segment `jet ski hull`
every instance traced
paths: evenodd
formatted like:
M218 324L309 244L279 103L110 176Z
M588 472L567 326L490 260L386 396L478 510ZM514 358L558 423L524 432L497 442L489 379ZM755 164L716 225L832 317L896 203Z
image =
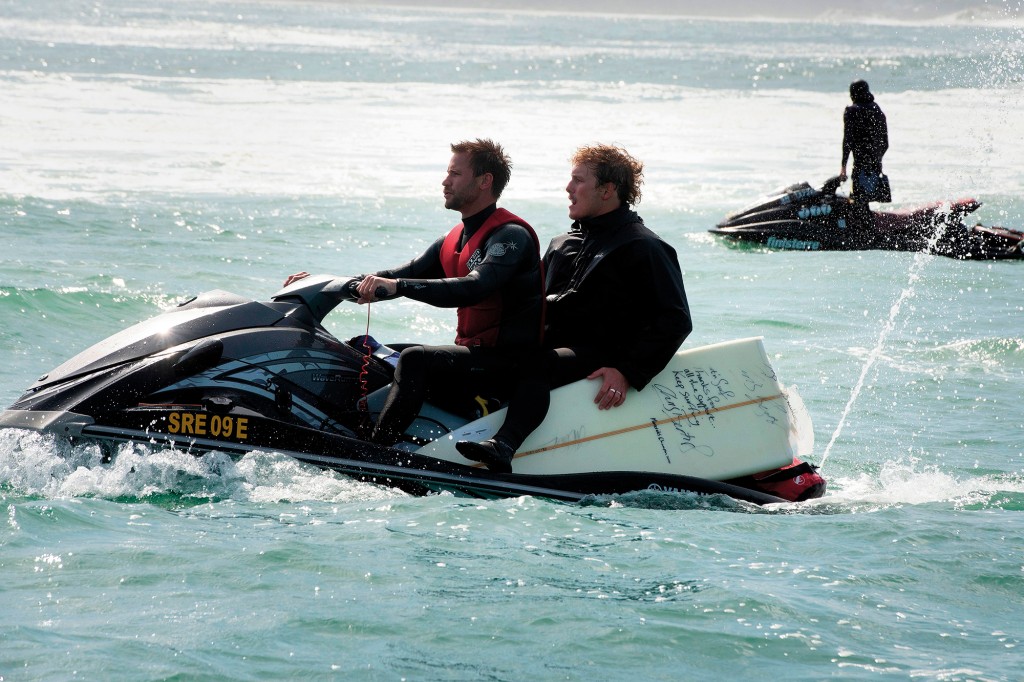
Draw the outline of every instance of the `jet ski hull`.
M965 198L894 211L858 211L847 198L835 193L839 183L837 178L832 178L819 190L804 182L778 190L731 214L709 231L735 244L755 245L773 250L808 251L888 250L893 251L922 252L963 260L1011 260L1024 258L1024 232L1006 228L964 224L963 217L982 205L973 199Z
M706 494L722 494L759 504L788 501L744 476L767 462L780 465L792 456L786 429L775 429L780 452L770 460L754 457L715 481L684 470L648 470L629 452L605 460L598 471L570 458L550 456L545 466L510 474L496 473L453 454L431 455L429 446L486 417L427 405L405 441L394 448L378 446L362 437L369 425L371 397L383 395L393 370L383 358L386 348L369 355L351 342L339 342L320 325L320 318L346 295L332 277L287 288L265 304L213 291L102 341L40 378L0 418L0 427L29 429L72 440L102 443L111 454L116 443L133 442L200 453L216 450L239 458L252 451L278 452L313 465L416 494L446 491L476 497L532 495L568 501L640 490L688 491ZM824 481L816 477L788 498L803 499L824 494ZM777 419L763 403L774 395L751 402L763 415L754 423ZM758 440L765 432L753 429L749 435ZM672 418L695 420L691 413ZM742 416L746 405L731 412Z
M357 439L252 417L244 418L246 442L211 436L177 435L153 431L153 423L179 421L183 412L175 406L139 411L104 424L97 424L88 416L63 412L36 412L13 409L0 413L0 428L18 428L59 435L74 443L96 442L111 452L119 443L133 442L156 448L171 447L196 454L214 451L240 457L254 451L279 453L320 468L333 470L359 480L397 488L414 495L448 492L461 496L488 499L528 495L563 501L577 502L588 497L616 495L643 490L723 495L760 505L787 502L784 498L748 487L691 476L639 471L606 471L551 474L506 474L492 472L480 466L465 466L399 449L382 447ZM204 433L213 429L212 416L197 411L192 417L203 416L198 429Z

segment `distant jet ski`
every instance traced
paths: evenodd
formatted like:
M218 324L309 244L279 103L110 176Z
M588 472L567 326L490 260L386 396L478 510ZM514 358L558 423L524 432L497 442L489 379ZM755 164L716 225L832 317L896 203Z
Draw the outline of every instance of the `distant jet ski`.
M857 211L846 196L835 194L840 182L839 176L829 180L818 190L803 182L773 192L741 210L730 214L710 232L737 242L761 245L770 249L811 251L828 250L882 250L922 252L965 260L1024 259L1024 232L1000 227L966 226L962 218L982 205L971 197L894 211Z
M382 447L364 437L381 406L393 375L394 352L361 336L342 343L325 329L320 322L340 302L353 299L353 279L321 276L302 279L262 303L222 291L208 292L94 345L37 380L0 418L0 427L30 429L78 442L98 442L111 455L119 443L134 441L156 447L172 446L195 453L218 451L239 457L255 450L282 453L304 462L417 494L448 491L461 495L486 498L531 495L566 501L643 490L716 493L760 504L807 499L824 495L825 483L813 466L798 460L796 425L789 398L777 382L759 337L683 351L641 392L632 391L623 407L600 412L593 403L593 382L583 381L553 390L548 418L521 447L508 474L493 472L462 457L453 446L457 440L490 438L503 421L504 408L487 412L477 400L465 406L426 405L397 447Z

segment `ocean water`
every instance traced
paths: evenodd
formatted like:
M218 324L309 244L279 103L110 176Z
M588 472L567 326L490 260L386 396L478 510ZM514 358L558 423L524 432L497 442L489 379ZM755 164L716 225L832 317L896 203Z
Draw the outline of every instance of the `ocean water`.
M352 275L405 261L456 221L442 206L440 185L452 141L483 135L503 142L516 164L502 203L533 222L544 241L566 229L567 158L578 144L621 143L647 164L639 213L679 251L696 328L687 346L761 335L782 382L801 397L813 426L811 455L831 484L820 501L766 508L682 494L640 494L573 505L528 498L481 502L445 496L418 498L296 464L283 456L253 453L239 460L126 445L106 464L98 452L15 430L0 430L0 680L318 679L377 680L873 679L1016 680L1024 677L1019 609L1024 596L1024 304L1019 293L1024 263L967 263L906 253L778 253L728 247L705 232L721 217L770 189L805 180L817 185L839 169L842 110L850 80L867 78L890 120L891 149L885 160L897 207L972 195L983 202L977 222L1024 227L1024 33L1013 3L986 2L983 21L969 11L927 20L786 21L368 6L294 1L0 0L0 403L7 406L38 376L94 342L199 292L216 288L264 299L296 270ZM326 322L339 337L369 330L381 340L446 342L455 332L451 312L403 301L335 310Z

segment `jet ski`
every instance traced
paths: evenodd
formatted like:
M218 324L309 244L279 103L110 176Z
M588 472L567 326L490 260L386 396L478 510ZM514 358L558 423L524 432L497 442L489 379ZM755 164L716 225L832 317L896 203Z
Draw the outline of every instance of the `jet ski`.
M772 192L743 209L730 214L710 232L734 242L760 245L770 249L810 251L829 250L884 250L922 252L964 260L1024 259L1024 232L1007 228L965 225L962 218L980 207L981 203L970 197L893 211L874 211L856 207L846 196L836 193L841 181L837 175L817 190L805 181Z
M626 408L599 412L593 404L593 384L585 380L553 390L549 416L516 454L512 473L497 473L462 457L453 446L458 439L486 439L501 425L505 409L479 397L462 404L426 404L400 442L391 448L373 444L366 436L384 401L398 352L364 334L342 342L322 325L323 318L341 302L354 300L356 279L323 275L299 280L262 302L219 290L209 291L99 342L36 380L10 408L0 414L0 428L29 429L72 441L98 443L111 458L124 441L176 448L198 454L216 450L238 458L252 451L273 451L359 479L419 494L448 492L480 499L527 495L567 501L646 490L720 494L762 505L823 496L826 483L811 464L800 461L797 428L790 396L779 385L758 337L681 351L643 392L631 391Z

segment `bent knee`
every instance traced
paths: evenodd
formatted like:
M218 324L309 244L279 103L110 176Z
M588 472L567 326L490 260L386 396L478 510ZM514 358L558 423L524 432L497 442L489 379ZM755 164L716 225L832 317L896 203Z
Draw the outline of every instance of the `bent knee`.
M422 374L425 364L426 355L424 347L420 345L416 345L403 349L400 354L395 370L394 380L401 383L403 376L414 376Z

